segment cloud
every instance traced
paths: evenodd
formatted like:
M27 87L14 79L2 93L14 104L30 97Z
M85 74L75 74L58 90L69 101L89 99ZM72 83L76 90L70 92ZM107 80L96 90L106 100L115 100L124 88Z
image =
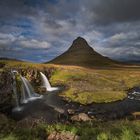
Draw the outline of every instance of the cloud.
M11 34L0 33L0 44L7 45L5 44L10 44L16 40L16 38Z
M109 23L116 22L120 22L135 21L140 20L140 1L136 0L106 0L108 1L100 0L96 0L90 1L92 0L87 0L85 3L88 8L90 13L92 13L92 19L98 23L104 24Z
M33 39L29 39L31 40L21 40L17 43L20 45L24 47L38 49L42 49L43 47L43 49L51 47L50 46L50 44L48 42L44 41L40 41Z
M140 26L139 28L140 20L140 2L137 0L85 0L60 0L62 1L54 0L0 0L0 56L15 57L28 60L37 61L49 60L62 53L68 49L74 39L78 36L84 37L95 50L109 57L118 59L123 56L130 59L135 58L139 59L139 51L140 45L139 41L140 35ZM10 49L12 54L9 53Z

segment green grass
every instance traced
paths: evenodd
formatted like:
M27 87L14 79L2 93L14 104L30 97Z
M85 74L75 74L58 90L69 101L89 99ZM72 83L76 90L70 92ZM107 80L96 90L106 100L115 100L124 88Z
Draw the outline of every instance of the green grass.
M39 124L36 127L32 128L22 128L15 125L16 127L17 128L10 131L12 132L9 133L5 132L5 135L1 135L0 133L0 139L3 140L26 140L24 139L33 140L41 140L44 138L48 139L47 138L48 135L55 131L60 133L63 132L69 132L76 135L80 136L80 140L139 140L140 138L140 121L135 121L121 120L117 120L119 121L114 121L104 122L96 121L88 123L82 123L66 124L62 124L60 123L49 125L45 123Z
M101 91L93 92L81 92L77 93L72 89L68 89L70 90L66 91L66 94L65 92L63 96L63 94L60 96L65 97L72 100L72 101L81 103L82 104L90 104L94 102L99 103L104 103L102 102L106 103L115 101L124 99L126 97L126 93L122 91L118 92L120 91L108 91L104 92L106 91L99 92Z
M67 86L67 90L62 93L61 96L69 100L70 100L81 103L82 104L89 104L93 102L100 103L106 102L105 103L124 99L127 95L127 90L132 88L135 86L140 86L140 81L138 77L140 76L140 72L139 69L128 69L124 68L114 69L89 69L77 67L73 67L71 66L67 67L63 66L64 67L59 67L52 77L51 78L51 82L54 84L62 83L62 84Z

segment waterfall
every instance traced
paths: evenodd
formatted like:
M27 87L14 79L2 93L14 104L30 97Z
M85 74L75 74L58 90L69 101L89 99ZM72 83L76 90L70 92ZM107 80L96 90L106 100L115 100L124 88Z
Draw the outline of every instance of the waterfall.
M21 91L22 94L21 103L27 103L28 101L26 96L24 84L22 82Z
M27 92L28 98L31 98L32 97L31 92L29 88L27 83L27 79L21 76L21 78L23 85L24 85Z
M23 107L19 106L24 103L24 104L29 102L30 101L42 98L43 96L36 93L35 93L33 88L29 81L24 77L20 75L21 83L22 81L21 88L21 94L17 93L17 87L16 78L16 74L18 74L18 72L16 71L11 71L13 75L13 91L15 95L16 105L16 107L12 110L15 111L21 111ZM19 95L21 95L20 98L19 100Z
M21 76L21 79L24 86L22 93L23 91L23 93L27 93L27 97L25 94L23 94L25 98L26 96L25 102L26 100L29 101L34 100L40 98L42 98L42 94L41 96L34 92L34 90L32 86L26 78ZM27 92L25 92L25 91L26 91Z
M48 79L45 75L45 73L44 75L41 71L40 73L43 86L44 87L45 87L47 91L51 91L58 90L58 87L51 87L50 83Z
M16 78L16 74L18 74L18 72L16 71L11 71L13 78L13 92L15 96L16 107L12 110L15 111L19 111L23 108L20 107L19 96L18 98L17 87Z

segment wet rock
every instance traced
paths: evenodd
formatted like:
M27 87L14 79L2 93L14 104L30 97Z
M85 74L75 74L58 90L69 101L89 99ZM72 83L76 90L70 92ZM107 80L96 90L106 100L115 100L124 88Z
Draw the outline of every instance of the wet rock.
M73 115L75 112L75 110L71 109L69 109L67 110L70 115Z
M47 140L80 140L79 136L76 135L69 132L55 132L51 133L48 137Z
M132 113L132 116L136 119L140 119L140 112L136 112Z
M42 68L38 69L34 68L35 69L31 68L23 68L25 69L21 68L18 68L17 70L21 75L25 77L30 81L32 85L36 86L40 86L41 85L41 81L40 72L43 72L48 78L49 80L50 78L55 71L56 69L53 67L49 67L47 68Z
M9 72L3 71L4 72L0 72L0 112L7 112L7 110L11 109L12 105L12 83L11 85L12 81L12 78Z
M95 116L92 115L91 118L92 120L96 120Z
M84 122L93 120L88 116L88 115L84 113L80 113L80 114L72 116L71 119L73 121L79 121L77 122L81 121L85 121Z
M45 87L37 87L37 89L35 89L36 92L40 94L45 94L47 92Z
M0 62L0 68L2 68L6 65L5 64L4 62Z
M55 106L54 110L62 114L66 112L62 109L60 108L56 108Z

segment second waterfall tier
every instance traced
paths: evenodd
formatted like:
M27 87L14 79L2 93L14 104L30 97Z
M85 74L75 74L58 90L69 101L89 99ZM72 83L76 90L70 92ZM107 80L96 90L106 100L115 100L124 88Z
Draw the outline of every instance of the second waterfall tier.
M45 75L45 73L44 75L41 71L40 73L42 82L44 88L45 86L46 90L51 92L52 91L58 90L60 88L56 87L51 87L50 83L48 79Z

